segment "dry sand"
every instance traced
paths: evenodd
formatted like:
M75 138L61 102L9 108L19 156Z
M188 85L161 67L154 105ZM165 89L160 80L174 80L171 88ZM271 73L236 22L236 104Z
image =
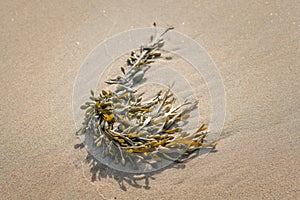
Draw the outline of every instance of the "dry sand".
M299 58L300 8L299 1L166 1L126 1L1 1L1 41L1 100L0 121L1 129L0 199L173 199L295 199L300 197L300 113L300 62ZM210 154L203 159L196 158L186 164L184 169L171 168L152 176L156 179L142 180L138 182L142 187L133 186L125 182L123 190L114 178L108 176L92 182L88 164L80 165L86 154L73 147L80 142L74 137L75 129L72 113L72 98L73 84L81 64L90 51L100 42L113 35L132 28L145 27L151 25L154 20L162 27L171 25L181 32L191 37L205 47L215 62L223 79L227 98L226 121L217 153Z

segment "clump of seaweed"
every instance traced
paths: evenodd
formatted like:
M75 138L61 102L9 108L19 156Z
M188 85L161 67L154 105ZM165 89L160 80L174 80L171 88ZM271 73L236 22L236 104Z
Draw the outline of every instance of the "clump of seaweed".
M98 96L92 90L90 100L80 107L86 110L82 128L79 130L80 134L93 134L95 147L102 148L101 158L109 157L117 164L128 165L134 169L138 169L139 163L143 163L150 168L158 168L158 163L165 159L173 161L177 161L182 154L189 154L201 148L215 148L216 141L206 143L204 138L208 135L207 125L203 124L194 133L189 133L183 130L180 126L180 122L187 120L189 117L189 112L197 107L198 101L186 101L176 107L174 103L176 99L171 92L171 86L165 92L160 91L149 100L143 101L143 94L136 95L137 90L134 87L143 80L145 74L155 60L161 57L160 51L164 44L163 35L174 28L167 28L163 33L159 33L156 27L156 34L150 38L150 43L145 46L140 47L139 51L132 51L130 56L127 61L128 72L121 66L122 75L106 81L107 84L116 84L116 91L107 91L103 90Z

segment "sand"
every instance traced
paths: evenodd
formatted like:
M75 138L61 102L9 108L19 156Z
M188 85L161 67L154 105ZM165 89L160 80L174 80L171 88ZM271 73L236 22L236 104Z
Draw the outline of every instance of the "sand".
M1 199L191 199L295 199L300 196L300 131L300 61L299 57L300 9L299 1L223 1L149 1L142 3L135 1L10 1L1 1L1 29L0 34L1 54L1 103L0 116L1 136L0 173ZM72 112L72 92L77 73L83 60L96 45L115 34L132 28L149 27L155 20L161 27L174 26L176 30L190 36L205 48L214 61L222 77L226 94L226 120L218 147L218 152L210 154L204 158L196 158L184 164L164 170L148 179L141 179L135 186L125 181L121 187L113 175L109 176L109 171L101 172L102 177L92 182L92 174L89 165L83 163L87 152L73 148L81 142L75 137L75 128Z

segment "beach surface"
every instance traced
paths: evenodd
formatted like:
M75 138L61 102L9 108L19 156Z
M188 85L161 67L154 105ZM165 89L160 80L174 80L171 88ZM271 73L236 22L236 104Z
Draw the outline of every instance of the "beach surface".
M155 1L56 1L0 1L1 14L0 49L1 63L1 95L0 124L1 130L0 199L296 199L300 197L300 55L300 1ZM72 100L73 88L78 71L86 56L100 43L114 35L135 28L150 27L154 21L161 27L173 26L178 31L193 39L203 47L212 58L222 78L226 96L226 114L224 127L215 153L211 153L203 158L195 158L186 163L182 163L146 177L118 176L103 166L94 166L86 161L87 152L79 147L80 142L75 135L76 129L73 118Z

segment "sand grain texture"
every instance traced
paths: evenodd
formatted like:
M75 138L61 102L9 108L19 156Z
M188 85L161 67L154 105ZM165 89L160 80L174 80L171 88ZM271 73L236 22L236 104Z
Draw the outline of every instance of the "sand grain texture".
M142 3L137 1L100 1L0 1L1 14L0 49L1 61L1 94L0 125L1 129L0 180L1 199L157 199L295 199L300 196L300 144L300 80L299 39L300 33L300 1L220 1L150 1ZM77 162L82 153L73 146L78 143L74 135L75 131L72 113L72 96L73 84L80 66L86 56L100 42L113 35L131 28L148 27L154 20L162 27L171 25L181 32L193 38L205 48L215 62L223 79L227 97L226 121L217 153L211 154L203 159L195 159L187 163L184 170L172 168L154 176L155 180L149 182L150 189L138 188L126 185L127 191L122 190L113 178L105 178L91 183L89 171L81 171L89 166L81 166Z

